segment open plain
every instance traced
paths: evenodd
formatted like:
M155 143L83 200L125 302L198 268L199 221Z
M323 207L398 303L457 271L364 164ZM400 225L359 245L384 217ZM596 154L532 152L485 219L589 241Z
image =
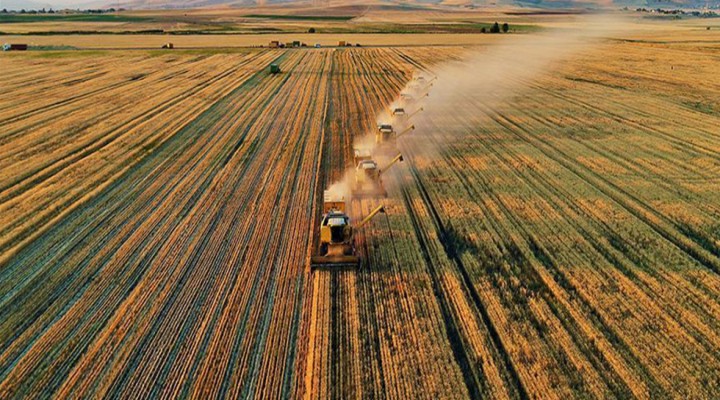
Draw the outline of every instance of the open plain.
M179 46L171 51L128 49L160 46L166 35L74 35L0 36L0 41L32 39L40 45L103 49L0 53L3 83L0 87L0 398L520 398L714 398L720 388L720 33L702 23L633 20L529 74L496 73L495 49L517 42L533 43L547 29L570 33L583 28L583 20L525 16L520 22L539 29L501 35L445 32L441 34L323 33L321 48L261 49L274 35L187 35L171 37ZM352 199L350 215L357 221L381 203L387 211L356 232L355 246L362 260L359 271L310 271L309 258L316 250L324 189L342 179L353 163L353 144L375 130L379 119L418 73L438 77L415 121L415 131L397 141L405 160L387 175L388 198ZM465 90L444 98L440 108L430 100L450 79L447 66L468 64L468 82L485 75L484 91ZM366 47L324 47L346 37ZM280 64L283 73L268 74L270 63Z

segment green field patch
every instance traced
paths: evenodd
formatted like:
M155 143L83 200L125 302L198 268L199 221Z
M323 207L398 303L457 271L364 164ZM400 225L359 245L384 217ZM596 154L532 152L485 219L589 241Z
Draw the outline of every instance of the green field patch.
M108 55L109 53L103 50L76 50L70 46L46 46L48 49L38 49L44 51L39 51L17 52L12 55L25 56L29 56L35 58L54 59L58 58L79 57L96 57Z
M65 45L39 45L37 46L29 46L28 50L31 51L59 51L78 50L78 48L73 46Z
M262 14L247 14L242 17L249 18L279 19L290 20L308 20L331 21L347 21L351 20L355 18L355 16L327 16L319 15L315 16L311 15L284 15Z
M433 23L411 24L358 24L351 27L341 26L318 28L317 33L367 33L380 34L384 33L395 34L440 33L476 33L481 34L484 28L487 34L494 23L474 22L458 22L456 23ZM510 24L508 33L523 33L537 31L542 28L534 25L518 25Z
M124 15L114 14L0 14L0 23L22 23L45 22L61 22L65 21L72 22L139 22L151 20L150 18L144 17Z

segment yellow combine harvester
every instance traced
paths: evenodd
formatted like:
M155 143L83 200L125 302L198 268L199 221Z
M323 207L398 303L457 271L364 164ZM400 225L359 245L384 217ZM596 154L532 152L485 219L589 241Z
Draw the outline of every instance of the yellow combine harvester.
M415 125L412 125L401 132L396 134L391 124L382 124L378 126L378 130L376 133L376 144L390 143L394 143L396 139L405 134L415 129Z
M346 203L344 198L335 198L325 191L323 215L320 228L320 244L318 255L311 257L311 269L325 268L334 269L351 267L358 268L360 264L360 258L356 255L353 237L353 230L358 229L365 225L376 215L384 211L384 206L379 206L354 227L350 223L350 219L346 212Z
M356 165L362 161L369 160L373 159L372 158L372 154L370 149L364 148L354 148L354 164Z
M399 154L383 168L379 168L377 163L373 159L362 160L357 165L355 173L355 182L352 189L354 197L377 196L387 196L387 192L384 187L382 181L382 174L398 161L403 162L403 154Z

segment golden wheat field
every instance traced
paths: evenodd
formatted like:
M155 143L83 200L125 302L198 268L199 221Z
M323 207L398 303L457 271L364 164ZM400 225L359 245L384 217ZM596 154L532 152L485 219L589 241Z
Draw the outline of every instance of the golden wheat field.
M338 48L201 50L168 52L135 50L36 52L0 54L3 82L0 88L0 398L371 398L418 399L717 398L720 388L720 82L717 78L720 50L715 32L698 32L692 41L668 31L645 28L627 40L609 34L532 75L495 72L489 58L504 39L439 39L432 45ZM371 132L417 74L437 77L426 98L405 107L425 109L413 119L416 130L397 141L405 160L386 174L388 197L352 199L349 215L357 221L381 203L387 210L355 233L355 247L362 261L359 270L309 270L309 258L316 251L324 190L353 168L353 143ZM465 79L482 76L495 90L443 90L443 83L456 79L445 66L475 60ZM282 66L281 74L268 74L271 62Z

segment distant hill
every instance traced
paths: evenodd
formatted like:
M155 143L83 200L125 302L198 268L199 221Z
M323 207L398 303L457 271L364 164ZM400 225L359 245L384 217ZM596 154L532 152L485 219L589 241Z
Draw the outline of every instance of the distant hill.
M611 7L616 8L628 6L633 8L640 7L664 8L681 7L703 7L707 4L719 4L720 0L410 0L390 1L372 1L368 3L380 4L412 6L412 4L423 5L468 5L472 4L479 5L513 5L540 8L592 8ZM295 0L126 0L119 3L128 8L142 8L146 9L161 8L193 8L215 6L245 7L255 5L267 5L285 3L316 4L322 0L311 1L303 0L299 1ZM346 4L362 4L362 2L349 2ZM337 5L338 1L334 1L332 5Z
M0 0L0 9L5 8L9 10L52 8L58 9L67 7L72 8L98 8L121 7L132 9L177 9L211 7L251 7L255 5L270 5L287 3L311 5L327 4L325 0L50 0L46 3L41 0ZM707 4L716 6L720 4L720 0L397 0L371 0L367 2L376 5L396 6L410 8L414 5L421 6L425 5L460 6L475 5L479 6L508 5L546 9L598 8L607 7L617 8L626 6L632 8L642 7L651 8L660 8L687 7L702 8ZM349 1L345 3L349 6L362 7L363 1ZM334 0L331 4L337 7L341 2Z
M4 9L11 10L23 10L21 9L30 10L38 10L43 8L48 9L53 8L50 3L39 2L27 0L0 0L0 10Z
M707 4L712 5L717 5L720 1L716 0L616 0L515 0L504 2L504 4L514 4L544 8L577 8L598 6L613 7L630 7L634 8L638 7L655 8L692 7L703 7Z

